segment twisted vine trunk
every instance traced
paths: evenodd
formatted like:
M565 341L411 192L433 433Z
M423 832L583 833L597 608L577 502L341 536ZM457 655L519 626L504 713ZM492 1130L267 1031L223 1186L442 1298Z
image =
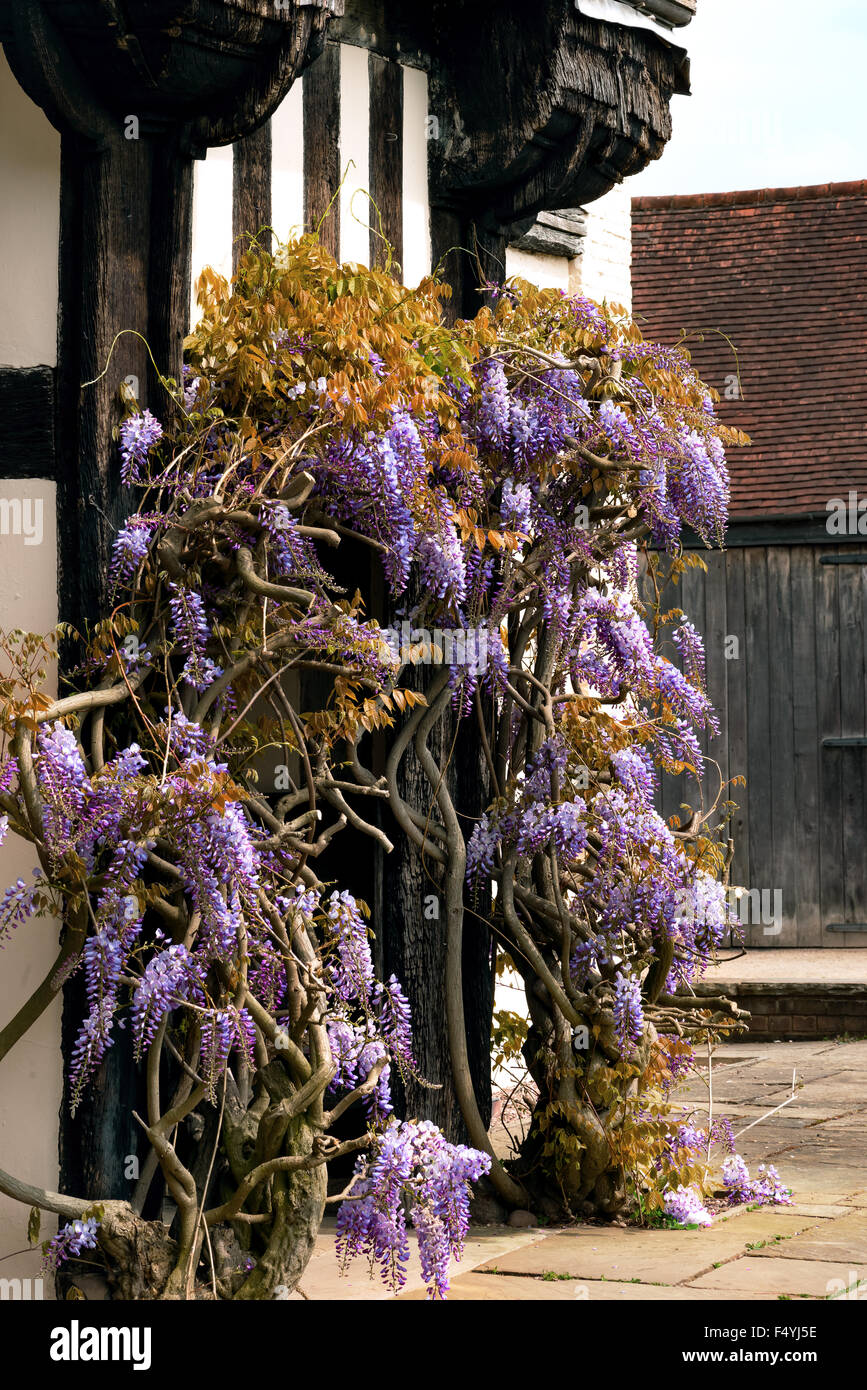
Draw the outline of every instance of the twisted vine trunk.
M270 1220L256 1225L226 1222L210 1228L207 1242L200 1226L191 1239L175 1239L163 1222L144 1220L129 1209L116 1212L103 1224L99 1244L106 1266L106 1290L113 1301L203 1299L264 1301L287 1297L297 1289L313 1253L323 1218L327 1191L327 1168L323 1161L310 1168L275 1175L260 1216L270 1214ZM319 1130L300 1115L290 1120L282 1151L287 1155L311 1157ZM244 1260L250 1248L251 1231L266 1233L260 1237L265 1247L248 1277ZM64 1284L76 1282L65 1275Z
M325 1163L315 1167L274 1175L271 1195L273 1216L265 1252L259 1257L255 1270L233 1296L238 1300L271 1300L278 1293L286 1297L297 1288L312 1255L323 1217L327 1192L327 1172ZM293 1155L306 1156L313 1154L317 1131L302 1115L290 1120L282 1152Z
M468 1133L454 1085L446 1012L447 921L443 869L427 856L396 826L393 852L382 857L382 935L384 972L401 980L412 1010L414 1048L420 1077L395 1078L394 1091L399 1114L433 1120L451 1142L467 1143ZM469 891L465 891L462 942L462 987L468 1059L475 1099L484 1124L489 1126L492 1112L490 1044L494 995L493 944L485 902L474 908ZM464 840L468 839L476 821L492 799L491 784L478 726L473 715L461 719L449 706L435 723L427 743L461 823ZM397 785L402 800L425 820L440 821L435 787L421 765L414 743L410 743L397 770ZM401 680L407 687L424 693L431 688L431 673L443 669L421 664L407 666ZM411 581L407 603L420 605L426 597L417 579ZM393 607L384 621L396 623Z
M617 1214L626 1208L629 1200L616 1150L617 1130L623 1121L626 1101L636 1088L635 1078L614 1077L612 1070L619 1058L610 1020L586 1019L592 1040L592 1024L603 1022L600 1038L588 1051L575 1050L572 1027L555 1008L546 1018L536 999L531 1005L532 1024L524 1048L525 1059L540 1094L516 1168L538 1201L561 1208L568 1215ZM648 1024L631 1060L640 1071L646 1067L657 1035L653 1026Z

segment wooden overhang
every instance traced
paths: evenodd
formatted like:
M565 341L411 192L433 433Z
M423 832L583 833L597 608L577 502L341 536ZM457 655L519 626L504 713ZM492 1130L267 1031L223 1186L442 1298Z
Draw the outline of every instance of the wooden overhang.
M695 17L696 9L696 0L623 0L627 5L640 13L647 14L667 24L679 27L686 25Z

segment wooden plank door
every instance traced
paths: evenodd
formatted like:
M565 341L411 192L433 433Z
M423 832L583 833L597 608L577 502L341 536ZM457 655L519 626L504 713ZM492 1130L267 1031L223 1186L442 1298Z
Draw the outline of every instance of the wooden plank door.
M820 555L817 589L817 632L831 630L834 637L824 636L825 655L837 661L819 659L817 674L821 714L822 814L821 818L822 908L825 942L838 947L867 947L867 682L865 670L865 602L867 598L867 567L862 553L841 551L831 555Z

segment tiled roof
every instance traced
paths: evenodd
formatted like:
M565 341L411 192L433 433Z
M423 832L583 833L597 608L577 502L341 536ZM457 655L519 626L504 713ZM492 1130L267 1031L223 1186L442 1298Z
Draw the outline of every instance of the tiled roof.
M720 417L751 435L752 448L730 450L734 517L824 513L828 500L854 489L867 496L867 181L809 187L686 196L633 198L633 300L635 317L647 337L670 343L690 334L686 344L701 375L720 392ZM742 396L733 398L739 370Z

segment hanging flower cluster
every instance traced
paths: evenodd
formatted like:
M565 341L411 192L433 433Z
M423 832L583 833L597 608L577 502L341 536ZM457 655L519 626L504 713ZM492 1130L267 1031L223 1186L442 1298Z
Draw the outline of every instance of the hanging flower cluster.
M367 1255L372 1267L377 1265L384 1280L397 1290L405 1284L410 1253L406 1212L417 1232L422 1274L434 1298L443 1298L448 1293L450 1260L461 1253L469 1224L469 1201L471 1185L490 1170L491 1157L465 1146L449 1144L431 1122L410 1123L395 1121L386 1129L373 1160L358 1159L350 1196L338 1212L337 1248L344 1265L355 1255Z
M100 1222L95 1216L82 1219L76 1219L60 1227L56 1235L46 1242L43 1248L43 1268L50 1273L56 1271L62 1263L71 1257L77 1256L86 1250L94 1250L97 1245L97 1238Z

